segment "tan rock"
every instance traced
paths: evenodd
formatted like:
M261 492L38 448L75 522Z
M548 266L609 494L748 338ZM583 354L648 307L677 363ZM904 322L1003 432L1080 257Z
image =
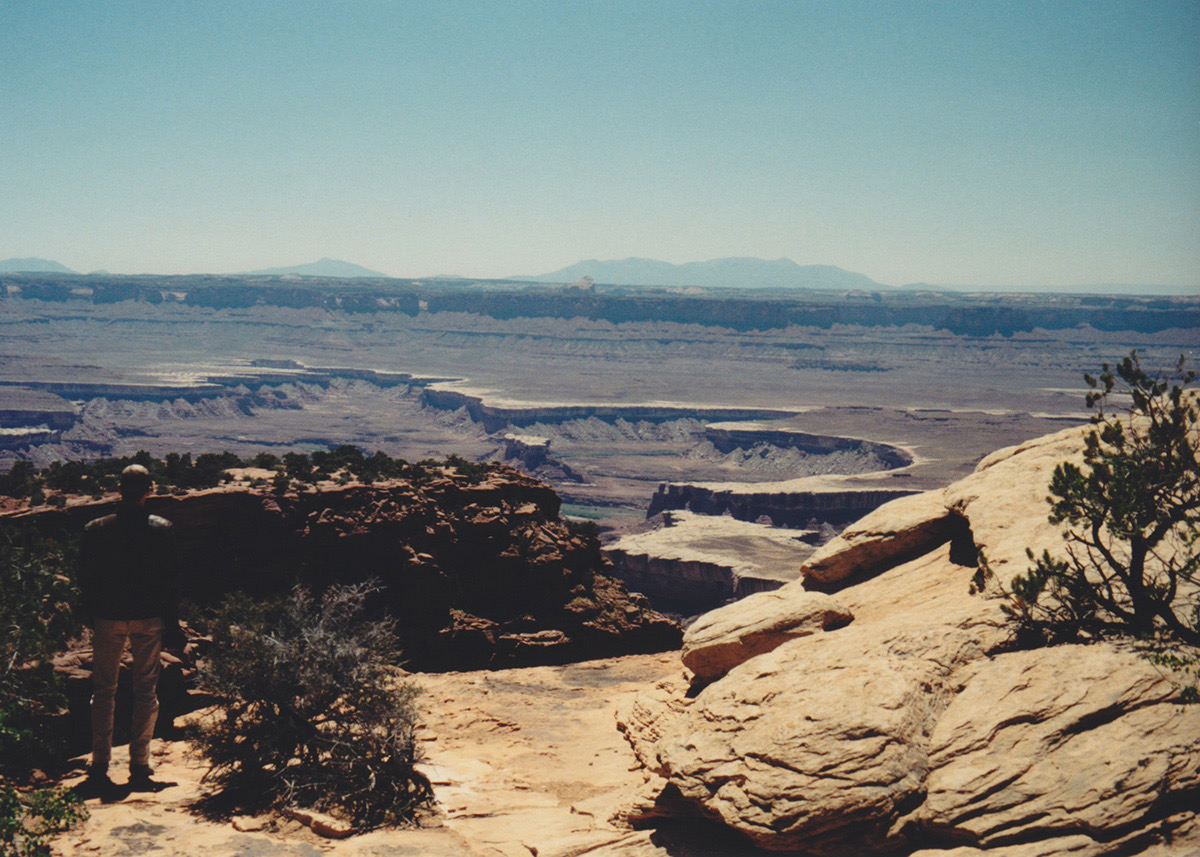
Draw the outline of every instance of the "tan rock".
M624 733L640 763L649 770L666 777L666 771L656 751L665 735L664 731L675 723L678 715L688 708L693 701L687 697L688 683L680 676L662 680L651 687L623 701L616 709L617 728Z
M626 709L622 723L638 755L671 781L684 797L763 846L773 850L800 849L817 854L867 853L899 845L892 824L920 794L928 767L925 748L933 722L948 700L949 675L982 654L972 632L928 622L923 613L898 621L877 623L866 633L854 623L840 630L798 638L745 662L686 702L651 698ZM923 561L928 572L937 568L945 550Z
M1026 547L1039 554L1043 548L1061 554L1063 542L1060 528L1049 523L1048 487L1055 466L1065 460L1081 461L1083 429L1077 427L1031 440L1018 446L1000 450L984 458L973 474L948 487L943 494L943 503L968 520L973 540L985 553L993 571L1005 582L1030 567Z
M1200 853L1200 813L1195 810L1184 810L1166 816L1160 820L1117 837L1100 839L1083 834L1066 832L1062 835L1005 845L990 847L963 846L947 849L923 849L912 852L908 857L1061 857L1114 857L1135 854L1139 857L1187 857Z
M839 582L836 600L855 620L844 628L790 639L765 653L751 654L690 699L664 685L618 714L637 756L692 805L769 849L839 856L933 847L939 855L1006 857L1151 853L1200 854L1200 827L1187 802L1200 788L1200 710L1174 704L1172 684L1135 653L1106 645L999 654L1012 638L998 599L968 594L976 548L1005 582L1030 566L1025 549L1062 551L1062 532L1047 521L1048 482L1058 462L1079 457L1084 429L1075 427L987 457L973 475L940 492L894 501L863 519L813 557L804 570L808 582ZM736 640L772 623L762 599L743 609L741 629L733 607L703 622L691 635ZM783 605L790 592L774 593Z
M1106 643L1089 646L1065 646L1000 655L978 670L940 718L930 740L930 775L927 782L928 797L916 815L925 829L944 831L950 839L972 839L983 845L1021 837L1034 830L1099 833L1138 826L1159 807L1163 794L1183 794L1200 787L1200 710L1178 704L1176 688L1161 671L1135 652Z
M1085 835L1070 835L1036 842L985 850L971 846L965 846L949 849L923 849L915 852L909 857L1096 857L1104 853L1103 846Z
M942 501L941 492L928 492L892 501L865 516L817 550L801 569L804 578L826 583L840 581L852 575L862 577L892 567L926 553L951 539L955 531L956 519Z
M52 849L61 857L148 853L158 857L193 857L197 855L327 855L331 857L367 857L371 855L419 855L423 857L580 857L676 857L683 853L742 857L737 849L693 847L695 842L708 846L713 838L708 828L693 834L686 824L666 830L630 830L631 816L610 822L629 797L645 787L649 779L614 726L613 708L657 681L684 677L677 653L601 660L556 667L420 675L423 723L418 739L427 756L421 768L434 782L437 807L413 828L383 828L341 839L318 838L308 826L267 816L263 829L251 830L265 819L222 819L194 811L203 793L206 764L181 741L154 741L155 778L171 785L156 794L136 793L115 802L88 799L89 819L55 839ZM115 747L112 769L117 779L128 763L127 744ZM70 787L83 778L87 758L81 758Z
M332 839L345 839L354 834L355 830L353 826L347 822L313 810L298 808L290 808L284 811L287 816L307 827L320 836Z
M769 652L788 640L844 626L852 620L852 614L830 596L805 590L795 583L778 590L755 594L704 615L687 630L683 638L682 663L702 681L712 681L752 657Z

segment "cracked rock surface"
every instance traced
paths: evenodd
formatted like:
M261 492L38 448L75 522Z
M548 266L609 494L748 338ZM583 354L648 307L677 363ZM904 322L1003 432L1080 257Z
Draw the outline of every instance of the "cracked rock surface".
M658 777L662 791L653 811L693 813L720 821L762 849L819 855L903 854L946 857L1200 853L1200 707L1181 705L1173 678L1120 641L1013 652L998 600L968 593L978 549L999 577L1006 582L1029 566L1025 550L1061 552L1061 532L1047 521L1046 489L1055 464L1081 455L1083 431L1071 429L988 455L972 475L945 489L889 503L852 526L809 561L804 580L702 617L685 638L684 663L692 670L692 681L663 682L619 710L620 723L638 758ZM823 622L820 598L829 598L851 621Z

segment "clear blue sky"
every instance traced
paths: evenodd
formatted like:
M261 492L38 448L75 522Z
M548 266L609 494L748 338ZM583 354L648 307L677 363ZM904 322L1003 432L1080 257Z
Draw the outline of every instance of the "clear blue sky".
M335 257L399 276L537 274L587 258L647 257L679 262L738 255L837 265L891 284L1058 285L1112 283L1200 285L1200 2L694 2L85 2L0 0L0 258L40 255L80 270L169 273L242 270Z

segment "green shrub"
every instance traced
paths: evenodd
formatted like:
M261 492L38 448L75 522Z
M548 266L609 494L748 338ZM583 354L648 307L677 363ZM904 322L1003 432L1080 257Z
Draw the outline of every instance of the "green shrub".
M272 470L280 465L280 459L276 456L270 453L264 452L260 452L251 459L249 461L250 466L266 470Z
M9 472L5 474L0 474L0 493L14 498L21 498L29 496L36 483L37 471L31 461L17 460L11 467Z
M42 764L58 750L44 725L47 717L58 712L65 702L60 678L54 672L49 658L66 648L67 641L81 629L76 616L77 591L68 574L74 563L76 544L62 539L50 539L33 526L0 523L0 767Z
M197 729L197 745L212 766L204 778L226 799L242 807L299 805L344 815L363 828L408 821L419 806L433 798L429 782L413 768L419 757L414 737L416 688L397 681L398 651L391 621L364 619L366 599L379 590L375 583L331 588L319 602L299 587L284 601L259 603L228 599L212 623L214 646L204 671L204 683L226 701L221 715Z
M0 522L0 856L5 857L39 857L50 854L48 840L87 814L77 797L59 789L18 790L10 780L26 776L31 768L57 761L62 751L56 731L47 727L49 718L66 703L60 678L54 673L50 660L80 628L75 616L77 593L66 572L74 565L75 543L47 537L33 526Z
M459 474L465 477L470 484L477 484L482 481L483 477L490 473L492 469L492 465L485 463L471 462L455 454L450 454L446 460L446 465L452 468Z
M290 452L283 455L283 463L285 471L289 477L301 482L312 482L315 477L314 470L308 456L302 453Z
M1114 367L1105 364L1099 377L1084 376L1092 391L1087 398L1094 428L1085 435L1083 467L1067 461L1056 466L1049 488L1050 522L1065 526L1063 553L1028 554L1034 564L1006 587L998 585L983 559L972 589L994 587L1006 600L1003 608L1016 627L1018 640L1035 644L1124 635L1145 640L1156 662L1198 678L1200 658L1183 647L1200 647L1200 409L1187 387L1196 378L1180 358L1171 377L1159 378L1144 372L1135 351ZM1197 697L1194 684L1185 696ZM1123 404L1113 409L1112 398Z
M51 788L21 791L6 783L0 781L0 857L47 857L51 854L49 840L87 817L87 811L78 797L63 789Z
M55 460L43 472L46 487L64 493L83 493L85 486L85 480L88 474L88 466L82 461L69 461L64 462Z

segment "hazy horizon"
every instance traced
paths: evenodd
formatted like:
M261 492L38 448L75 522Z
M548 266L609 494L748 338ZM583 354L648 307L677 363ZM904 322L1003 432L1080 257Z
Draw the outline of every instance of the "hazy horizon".
M166 274L158 272L119 272L100 269L85 272L72 269L64 272L38 266L22 270L3 267L17 258L0 259L0 274L45 274L64 273L74 276L122 276L145 277L196 276L239 276L252 277L298 275L320 279L379 277L404 280L464 280L563 283L591 275L590 262L600 267L630 262L671 264L639 257L616 260L583 260L559 270L537 274L516 274L504 277L467 277L449 272L419 276L370 271L350 261L324 258L312 262L247 271L191 271ZM1019 286L1000 284L983 286L967 283L938 284L925 282L894 284L874 282L873 286L891 290L914 290L924 288L962 292L997 293L1125 294L1151 297L1200 296L1200 286L1192 285L1179 286L1150 283L1104 283L1044 284L1037 286ZM772 290L792 288L820 290L854 288L851 284L842 286L801 284L793 285L757 285L732 279L722 284L693 282L644 280L635 282L617 277L591 277L598 284L676 288L687 285L710 289L757 289ZM789 259L763 260L746 257L727 257L672 266L681 270L714 262L747 261L773 263L794 261ZM341 266L362 270L327 274L322 269ZM54 259L26 258L22 261L59 263ZM828 267L852 275L857 273L834 266L804 266L817 268ZM568 272L558 279L549 279L558 272ZM576 267L583 271L572 272Z
M166 274L251 271L333 258L398 277L458 276L492 278L545 274L585 260L650 259L682 264L737 256L835 266L892 286L1053 290L1116 284L1191 290L1200 282L1200 7L1190 3L681 3L345 3L80 4L0 4L0 188L0 259L39 256L81 271Z

